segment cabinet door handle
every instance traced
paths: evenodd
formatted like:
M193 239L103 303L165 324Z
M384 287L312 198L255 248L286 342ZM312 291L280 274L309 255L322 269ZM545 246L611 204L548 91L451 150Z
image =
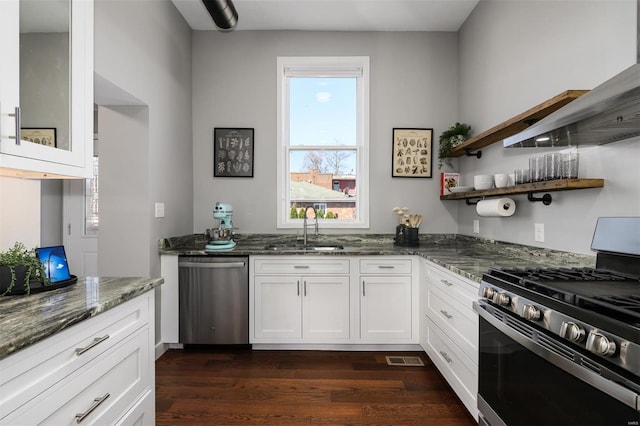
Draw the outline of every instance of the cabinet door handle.
M362 295L365 296L366 296L365 287L365 282L363 279L362 284Z
M245 262L222 262L218 263L210 262L192 262L184 261L179 263L179 267L199 268L216 269L241 268L245 268Z
M305 279L303 283L304 284L304 288L303 289L305 298L307 295L307 283Z
M103 342L109 338L108 334L102 337L96 337L88 346L81 348L76 348L75 351L76 355L80 355L94 347Z
M308 265L294 265L294 269L308 269L311 267Z
M10 136L7 138L11 139L15 139L16 140L15 144L20 145L21 120L21 116L20 107L15 107L14 113L12 114L8 114L9 116L14 117L15 117L15 132L16 136Z
M452 361L452 360L448 355L447 353L443 351L439 351L444 360L448 363L451 363Z
M91 406L83 413L79 413L75 415L76 423L79 424L97 408L108 398L110 397L110 393L106 393L105 395L101 397L95 398Z
M444 284L448 286L453 286L453 283L450 282L444 279L439 280Z
M300 282L298 279L297 284L297 295L300 296Z
M393 269L396 268L392 265L379 265L378 268L381 269Z
M448 313L448 312L444 310L440 310L441 313L448 319L454 318L452 317L454 316Z

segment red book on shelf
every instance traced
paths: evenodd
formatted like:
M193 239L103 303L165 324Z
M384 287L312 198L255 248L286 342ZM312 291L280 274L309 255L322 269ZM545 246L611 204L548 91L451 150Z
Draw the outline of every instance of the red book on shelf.
M459 186L459 181L460 177L459 173L449 173L442 172L440 175L440 195L446 195L451 194L448 188Z

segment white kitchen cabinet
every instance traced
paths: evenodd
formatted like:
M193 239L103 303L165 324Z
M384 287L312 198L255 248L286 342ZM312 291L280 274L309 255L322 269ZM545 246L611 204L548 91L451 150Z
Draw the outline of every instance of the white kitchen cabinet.
M348 276L302 276L303 283L302 288L303 338L316 340L325 339L338 341L350 338L349 328L350 302L349 303L350 281Z
M161 301L161 317L160 321L161 341L165 344L179 344L179 256L171 254L164 254L160 256L161 271L160 275L164 278L164 284L160 287Z
M21 19L29 10L28 6L18 0L2 0L0 4L0 51L2 55L0 66L0 175L37 178L52 177L79 177L90 178L92 174L93 136L93 0L69 0L68 4L64 2L43 2L38 4L44 7L67 7L65 16L70 17L67 25L68 43L63 44L64 54L53 54L59 65L68 57L70 77L62 76L70 87L61 89L51 99L65 98L61 104L49 104L45 107L34 107L29 110L38 110L19 121L16 108L23 107L20 100L31 99L30 104L42 103L43 93L28 95L27 91L33 84L21 84L21 76L34 74L38 70L35 66L21 73L20 69ZM17 134L21 128L56 128L57 148L20 139ZM61 109L68 110L66 118L54 117ZM64 34L65 30L55 28L50 31L56 35ZM47 45L39 48L51 55L51 47ZM35 10L35 14L48 14L47 10ZM52 66L53 60L46 63L44 67ZM22 33L23 37L33 33Z
M420 333L420 344L472 415L477 419L477 407L476 403L478 372L478 317L472 307L473 300L477 300L478 284L428 261L422 261L422 270L419 311L421 328Z
M70 424L78 421L78 413L86 413L83 424L133 424L124 419L143 420L137 424L154 424L155 418L154 406L148 402L155 398L154 382L154 292L150 291L106 312L84 321L8 357L0 361L0 425L29 424Z
M280 256L276 259L266 258L252 258L252 265L254 272L251 284L252 304L250 308L250 334L252 343L336 343L348 341L350 337L350 290L349 261L345 259L284 258Z
M300 276L293 276L275 275L277 276L255 276L254 281L254 323L255 327L252 334L256 340L264 339L272 343L278 341L302 339L302 305L300 293Z
M399 259L383 257L360 259L360 267L359 288L360 296L360 338L363 342L380 343L411 343L413 335L413 294L412 259Z

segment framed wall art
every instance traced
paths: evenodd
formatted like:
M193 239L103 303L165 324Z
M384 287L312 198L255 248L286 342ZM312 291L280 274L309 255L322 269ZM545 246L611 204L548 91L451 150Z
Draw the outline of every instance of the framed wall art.
M393 128L392 173L392 177L432 178L432 149L433 129L429 128Z
M214 128L214 177L253 177L254 157L254 128Z
M52 147L57 147L56 134L56 128L21 128L21 132L20 139L35 143Z

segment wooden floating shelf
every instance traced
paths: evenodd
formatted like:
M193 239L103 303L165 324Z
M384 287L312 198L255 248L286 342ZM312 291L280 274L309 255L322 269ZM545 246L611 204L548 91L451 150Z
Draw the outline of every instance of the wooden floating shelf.
M440 196L440 200L457 200L516 194L534 193L593 188L600 188L604 186L604 179L563 179L561 180L554 180L532 183L522 184L504 188L497 188L486 190L476 190L467 192L450 194Z
M547 116L567 104L588 92L588 90L568 90L556 96L482 133L465 141L454 148L448 157L459 157L464 155L468 152L472 152L492 144L503 140L524 130L532 124Z

